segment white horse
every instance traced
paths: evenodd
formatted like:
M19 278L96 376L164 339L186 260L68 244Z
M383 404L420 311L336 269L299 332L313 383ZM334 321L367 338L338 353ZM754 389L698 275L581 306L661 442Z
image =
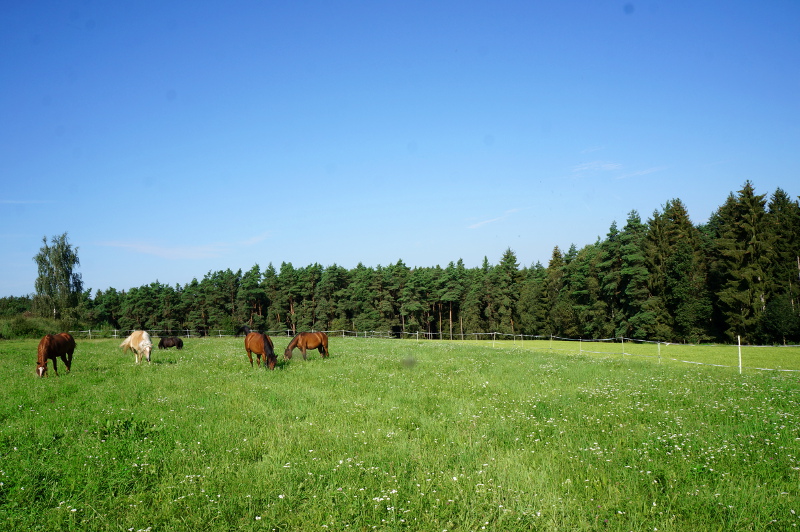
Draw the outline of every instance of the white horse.
M149 363L151 360L152 342L148 332L141 330L135 331L120 344L120 347L123 348L123 355L130 348L134 353L136 365L140 363L142 359L145 355Z

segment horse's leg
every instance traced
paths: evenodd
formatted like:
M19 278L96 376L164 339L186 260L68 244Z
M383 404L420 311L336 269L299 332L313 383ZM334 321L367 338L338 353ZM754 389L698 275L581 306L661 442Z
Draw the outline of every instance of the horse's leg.
M67 357L67 356L66 352L65 354L61 355L61 359L65 366L66 366L68 374L70 371L71 366L70 362Z
M58 376L57 367L57 357L53 357L52 359L53 363L53 370L55 375Z
M248 357L250 361L251 367L253 367L253 362L251 352L248 348L246 351Z
M68 359L64 361L67 367L67 372L70 372L71 370L71 366L73 357L73 353L71 352L66 355L68 355Z
M307 360L307 355L306 348L305 346L301 346L301 350L303 357L304 360Z

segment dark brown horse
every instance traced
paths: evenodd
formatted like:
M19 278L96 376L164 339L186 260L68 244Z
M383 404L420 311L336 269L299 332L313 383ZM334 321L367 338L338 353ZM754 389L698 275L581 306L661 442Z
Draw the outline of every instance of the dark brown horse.
M72 359L76 344L73 337L67 333L61 333L56 335L49 334L43 337L40 342L38 348L38 357L36 373L40 377L45 377L47 370L48 359L52 359L54 372L58 377L57 366L57 357L60 357L69 372L71 368Z
M179 350L183 348L183 342L181 338L175 337L163 337L159 339L158 348L161 349L166 349L171 347L175 347Z
M320 354L324 358L329 356L328 343L328 338L326 334L321 332L301 332L296 335L287 347L284 353L284 358L291 360L293 351L296 347L301 350L304 360L307 360L306 351L309 349L318 349Z
M277 358L274 352L274 346L269 336L258 332L249 332L245 338L245 348L252 368L253 364L252 353L256 354L258 366L261 367L261 358L263 354L265 368L268 366L270 370L274 370L275 366L277 362Z

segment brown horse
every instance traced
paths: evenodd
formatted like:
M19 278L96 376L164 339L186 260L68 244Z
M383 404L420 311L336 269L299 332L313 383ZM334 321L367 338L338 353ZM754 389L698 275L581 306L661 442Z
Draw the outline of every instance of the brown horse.
M73 355L76 345L73 337L67 333L62 333L55 335L49 334L43 337L40 342L38 348L38 357L36 373L40 377L46 376L48 359L52 359L54 372L58 377L57 366L57 357L60 357L67 369L70 373Z
M256 354L258 366L261 367L261 358L263 354L265 368L268 366L270 370L274 370L277 360L274 350L273 343L269 336L258 332L249 332L245 338L245 348L252 368L253 364L252 353Z
M123 348L123 354L127 352L130 348L134 353L135 359L135 363L139 364L144 356L149 363L151 360L152 342L148 332L141 330L135 331L120 344L120 347Z
M291 360L295 346L301 350L304 360L307 360L306 351L309 349L318 349L320 354L324 358L329 356L328 343L328 338L326 334L322 332L301 332L296 335L287 347L284 353L284 358Z

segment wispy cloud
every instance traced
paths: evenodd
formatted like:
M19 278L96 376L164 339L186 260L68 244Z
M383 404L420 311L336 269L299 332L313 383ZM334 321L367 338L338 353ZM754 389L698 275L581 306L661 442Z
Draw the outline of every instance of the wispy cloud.
M634 177L638 177L647 175L665 170L669 167L665 166L661 166L659 167L654 167L639 171L624 174L616 177L615 179L625 179Z
M572 171L575 174L590 172L601 172L619 170L623 168L622 164L605 161L593 161L591 162L583 163L575 166Z
M269 232L242 241L227 243L214 243L198 245L161 245L139 241L109 241L99 242L97 245L125 249L136 253L155 256L169 260L217 258L225 255L235 248L253 246L263 241L269 237Z
M582 149L580 153L584 154L599 151L606 149L602 146L593 146L595 147L590 147L583 150Z
M246 247L258 244L269 238L270 234L269 232L249 238L238 243L239 246Z
M478 222L467 227L469 229L475 229L480 227L486 225L507 219L513 214L520 211L522 209L512 209L506 211L503 215L498 217Z
M165 246L142 242L107 241L105 242L100 242L99 245L124 249L140 254L151 255L170 260L211 258L223 256L226 247L224 244L212 244L193 246Z
M45 204L54 203L54 200L8 200L0 199L0 204L26 205L31 204Z

